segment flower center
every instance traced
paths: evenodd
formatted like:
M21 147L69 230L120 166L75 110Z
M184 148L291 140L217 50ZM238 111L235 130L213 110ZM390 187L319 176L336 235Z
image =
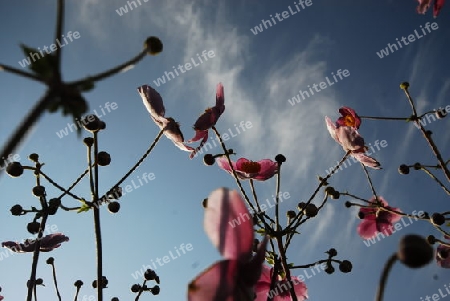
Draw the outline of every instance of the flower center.
M251 162L246 162L242 163L241 171L245 172L250 174L257 173L261 170L261 166L258 162L254 162L250 161Z
M355 118L351 115L346 115L344 118L344 124L347 126L355 126L356 122L355 124Z

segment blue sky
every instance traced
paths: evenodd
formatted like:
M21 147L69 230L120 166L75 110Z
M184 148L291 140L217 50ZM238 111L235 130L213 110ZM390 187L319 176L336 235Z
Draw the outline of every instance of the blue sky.
M282 172L282 191L288 191L291 197L281 204L282 212L295 208L299 201L308 199L317 184L316 175L322 175L344 155L343 150L329 137L323 117L338 118L337 110L343 105L353 107L360 115L406 117L411 114L409 104L398 84L407 80L419 113L450 105L449 48L449 7L444 7L438 19L415 13L416 2L312 0L311 5L255 35L251 30L277 13L294 9L294 1L184 1L144 2L121 16L116 12L128 2L123 0L67 0L64 33L78 31L79 37L63 47L63 78L68 81L99 72L123 62L137 54L148 36L158 36L165 44L161 55L146 58L132 69L97 84L95 89L85 94L91 111L101 112L107 102L115 102L117 107L101 117L108 126L100 135L100 148L111 153L112 165L101 169L100 188L105 192L141 157L158 133L135 88L147 83L157 89L164 99L166 114L180 122L185 138L193 137L192 125L205 108L214 104L216 83L222 82L225 88L225 111L216 126L222 132L234 131L239 122L250 122L253 126L226 142L239 156L255 160L272 157L281 152L288 158ZM163 136L151 155L129 179L126 184L146 173L153 173L155 179L123 196L121 210L115 216L102 209L104 272L109 280L106 299L116 296L125 301L134 297L129 289L136 281L131 274L184 244L191 244L193 249L156 270L161 279L161 294L157 297L143 295L142 300L185 300L187 283L220 257L203 230L203 209L200 202L213 190L223 186L236 189L234 180L216 166L206 167L199 158L191 160ZM338 258L353 261L353 273L319 274L306 281L311 300L373 300L383 263L396 249L400 236L411 233L440 235L426 222L415 222L368 248L357 234L357 209L344 208L344 198L329 203L317 218L305 225L288 250L289 261L302 265L324 258L323 252L334 246L338 252ZM429 148L412 123L364 120L360 131L368 145L385 139L388 145L373 154L385 169L370 172L378 193L405 212L424 210L430 212L447 210L444 193L422 173L413 172L407 176L398 175L397 166L418 162L435 163ZM41 257L38 276L43 278L47 287L38 289L40 299L56 300L49 267L44 260L50 255L55 257L60 289L64 299L73 298L75 280L81 279L85 284L79 296L96 295L90 284L95 276L95 256L92 213L59 212L47 222L71 238L59 249ZM85 147L74 132L60 139L57 134L73 121L59 113L45 113L16 152L24 165L30 153L37 152L45 164L44 171L62 185L68 185L86 168ZM0 43L2 47L0 62L18 68L25 57L18 46L22 43L37 48L51 45L54 33L55 3L47 0L38 2L20 1L0 3ZM40 84L1 71L0 143L4 143L20 121L45 90ZM448 271L440 269L434 263L415 271L396 265L388 283L385 300L418 300L448 285ZM30 238L26 228L31 216L12 217L8 208L18 203L25 207L35 206L36 198L32 196L33 174L27 173L15 180L4 175L0 178L3 209L0 213L0 241ZM17 254L0 260L0 285L7 301L25 297L31 259L30 254ZM337 173L329 182L337 188L369 199L371 192L361 168L355 164ZM339 71L347 69L350 75L293 106L288 100ZM437 29L382 58L376 53L402 38L420 30L428 22L437 22ZM450 150L447 118L427 125L434 133L444 154ZM189 63L194 59L198 65L157 87L154 82L179 64ZM270 199L275 190L275 179L255 184L260 199ZM88 181L83 181L74 192L89 197ZM212 50L215 55L199 65L198 54ZM63 199L65 206L77 206L77 201ZM59 193L47 185L49 196ZM303 271L295 270L292 275L302 275ZM220 153L219 146L211 152Z

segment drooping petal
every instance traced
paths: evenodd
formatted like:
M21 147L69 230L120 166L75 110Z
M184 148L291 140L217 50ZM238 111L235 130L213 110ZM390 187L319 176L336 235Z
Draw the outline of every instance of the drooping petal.
M193 150L193 151L190 155L190 159L192 159L200 149L201 149L208 139L208 130L204 131L196 130L196 135L191 139L186 142L189 143L194 142L201 139L202 139L199 146Z
M7 241L2 243L2 247L5 247L9 249L14 252L19 253L33 252L35 247L34 240L31 244L29 241L26 243L25 244L11 241Z
M162 123L162 128L164 131L164 135L173 142L176 146L182 150L190 152L194 151L195 150L191 147L184 144L184 138L179 125L173 118L169 117L168 119L164 118L163 125Z
M153 119L157 123L158 121L161 122L161 117L164 117L165 113L165 109L162 98L156 90L151 87L147 85L144 85L137 88L138 92L142 99L145 106Z
M361 119L353 109L349 107L342 107L339 109L339 113L343 116L336 121L337 126L350 126L356 128L354 129L359 129L361 123Z
M243 261L247 261L250 257L252 252L253 238L253 225L252 218L244 202L240 196L236 191L231 191L225 188L221 188L212 192L207 201L207 206L205 209L204 228L208 236L213 244L226 259L234 259Z
M217 112L215 112L219 115L218 118L223 113L225 109L224 100L224 88L222 84L223 83L218 83L216 89L216 103L215 107L217 108Z
M56 248L60 247L62 242L66 242L69 241L69 237L68 237L61 233L53 233L43 237L40 243L40 250L43 252L47 252L51 251Z
M444 4L445 0L435 0L433 8L433 16L436 18L439 14Z
M417 12L420 14L425 14L429 8L432 0L418 0L419 4L417 8Z
M188 287L188 301L236 301L233 296L235 291L238 272L238 260L224 260L216 263L211 266L204 271L191 282Z
M331 136L336 142L340 144L340 143L337 137L336 130L336 125L332 122L330 118L326 116L325 118L327 129L329 132Z
M380 165L381 165L377 160L372 157L368 156L363 153L353 153L355 152L351 153L351 157L352 155L353 157L364 165L368 167L370 167L374 169L381 169Z

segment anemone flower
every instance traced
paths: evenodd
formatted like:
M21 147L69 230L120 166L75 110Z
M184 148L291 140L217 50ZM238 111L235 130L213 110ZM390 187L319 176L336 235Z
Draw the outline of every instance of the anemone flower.
M445 245L440 244L437 248L436 253L436 259L437 265L443 268L450 268L450 247ZM446 234L445 239L446 239L450 240L450 236L447 236Z
M60 247L62 242L70 241L68 237L61 233L54 233L41 238L40 245L40 251L47 252L51 251L56 248ZM34 252L36 240L31 239L27 239L24 243L20 243L11 241L7 241L2 243L2 247L5 247L11 250L11 251L19 253Z
M253 301L254 293L253 288L260 277L267 241L267 236L259 246L255 256L251 256L254 239L253 224L251 216L244 202L238 193L225 188L221 188L212 192L207 200L204 218L204 228L209 238L225 259L214 264L198 275L188 286L188 301Z
M276 279L274 289L270 292L271 281L273 272L273 268L270 268L264 265L262 271L261 276L256 285L255 288L256 297L253 301L267 301L268 297L273 297L272 301L291 301L290 287L290 283L285 279L278 275ZM294 289L298 301L303 301L308 298L306 285L297 277L291 275L291 279Z
M205 144L208 138L208 133L210 128L214 126L225 109L224 100L224 88L222 83L218 83L216 89L216 102L215 106L211 108L207 108L203 114L198 118L193 127L195 131L195 136L191 139L186 142L189 143L195 142L201 140L200 144L190 155L191 160L195 156L196 152Z
M387 236L392 235L393 224L397 222L401 219L401 216L395 213L390 212L379 208L379 206L375 200L375 197L372 197L369 201L369 207L361 207L359 212L363 217L362 222L358 225L357 230L358 234L364 239L369 239L377 235L377 233L381 233ZM388 202L382 197L378 195L378 199L382 207L399 212L401 212L400 209L388 206Z
M145 106L150 114L151 117L155 123L160 129L164 131L165 136L169 139L179 148L184 151L192 152L194 149L184 144L184 138L179 125L173 118L169 117L165 118L165 109L162 98L158 92L148 85L144 85L137 88Z
M353 126L349 126L339 125L338 123L334 124L329 117L325 117L327 128L332 138L340 145L341 145L346 152L350 151L350 155L360 162L364 165L376 169L380 169L380 163L375 159L364 154L367 150L363 137L358 133L357 129ZM355 126L357 124L360 125L355 122Z
M336 124L340 126L348 126L352 127L356 129L359 129L361 123L361 119L353 109L349 107L341 107L338 112L342 115L336 122Z
M269 159L263 159L259 161L255 162L249 160L245 158L240 158L235 162L231 161L233 169L235 170L237 175L241 180L252 179L260 181L264 181L274 176L278 171L278 163L273 161ZM218 166L222 169L233 175L233 171L225 155L216 159Z

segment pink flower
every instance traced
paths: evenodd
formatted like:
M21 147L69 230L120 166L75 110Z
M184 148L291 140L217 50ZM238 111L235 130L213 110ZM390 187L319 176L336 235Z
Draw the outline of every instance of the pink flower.
M165 136L173 142L179 149L186 151L191 152L195 149L184 144L184 138L179 125L173 118L169 117L164 117L165 113L165 109L162 98L158 92L148 85L144 85L137 88L145 106L150 114L152 119L160 129L164 131Z
M392 235L393 223L397 222L401 219L400 215L386 211L382 209L379 209L374 196L369 201L370 204L369 207L362 207L359 212L363 215L363 219L361 223L357 227L358 234L364 239L369 239L377 235L378 231L379 232L387 236ZM399 208L389 207L387 201L382 197L378 195L378 199L381 203L382 207L399 212L401 212Z
M255 256L252 256L252 248L254 239L252 218L244 202L238 193L225 188L221 188L212 192L207 201L204 220L204 228L211 241L217 248L225 260L217 262L198 275L188 286L188 301L226 301L253 300L254 293L253 288L260 276L264 259L267 236L260 245Z
M202 139L199 146L189 155L191 159L195 156L196 152L205 144L208 138L208 130L214 126L225 109L224 100L224 88L222 83L218 83L216 90L216 102L215 106L211 108L207 108L203 114L198 118L193 127L196 132L195 136L191 139L186 142L191 143Z
M64 242L69 241L69 237L66 236L61 233L56 233L45 236L41 239L40 244L40 251L47 252L51 251L56 248L60 247L61 243ZM30 239L25 239L24 243L20 243L11 241L7 241L2 243L2 247L9 248L11 251L19 253L34 252L36 240Z
M262 181L269 179L275 175L278 171L278 163L275 162L269 159L265 159L255 162L249 160L245 158L241 158L236 162L231 161L233 167L236 172L237 176L242 180L251 179ZM231 168L226 157L223 156L216 159L218 166L232 175L233 173Z
M287 279L282 279L280 275L278 275L275 284L274 288L271 293L270 288L271 280L273 272L273 269L263 265L263 268L260 279L258 281L255 287L256 297L253 301L267 301L268 296L270 295L273 297L273 301L291 301L290 289L290 285ZM291 275L291 278L298 301L303 301L308 298L306 285L297 277Z
M441 244L437 247L436 254L436 259L437 265L443 268L450 268L450 247ZM445 236L445 240L446 239L450 240L450 238L449 236Z
M359 129L361 123L361 119L353 109L349 107L342 107L339 109L339 113L343 116L336 121L337 126L348 126L352 127L356 129Z
M350 155L366 166L376 169L380 169L380 163L375 159L364 154L367 149L363 138L358 132L356 128L352 126L342 126L338 124L334 124L329 117L325 117L327 128L330 134L335 141L342 146L345 151L350 151ZM360 124L355 121L355 126ZM345 122L341 120L341 123Z

